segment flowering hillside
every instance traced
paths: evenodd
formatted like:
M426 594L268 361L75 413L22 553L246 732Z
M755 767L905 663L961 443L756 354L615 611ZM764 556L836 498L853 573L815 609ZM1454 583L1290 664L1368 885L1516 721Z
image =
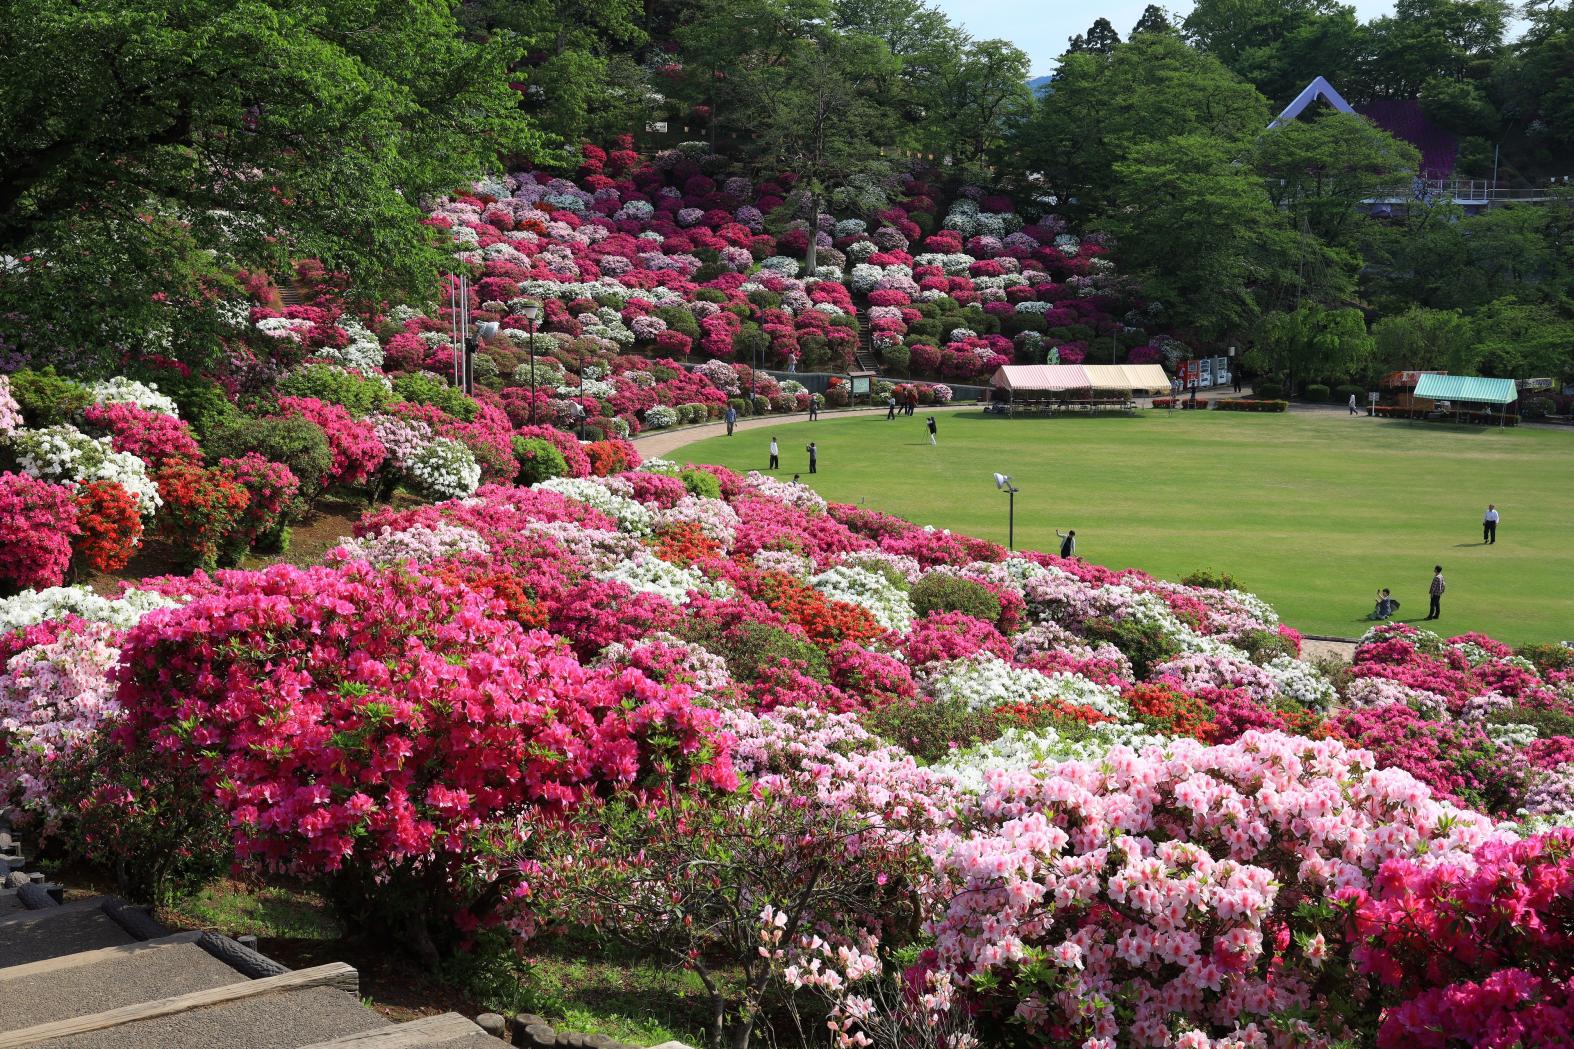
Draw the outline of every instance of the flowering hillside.
M1481 636L1446 639L1401 625L1378 627L1333 676L1299 658L1299 637L1250 594L1175 584L915 526L758 475L656 462L520 487L487 483L464 498L370 513L322 565L144 579L111 600L70 589L29 590L0 602L0 788L68 847L100 861L123 857L161 892L198 883L229 862L321 880L353 919L408 930L404 941L432 957L506 936L525 941L564 926L592 927L699 972L735 1045L790 1005L823 1018L840 1044L910 1045L915 1032L952 1044L1167 1046L1567 1044L1571 989L1574 810L1574 660L1557 648L1517 655ZM328 468L346 475L382 468L346 434ZM187 466L217 493L249 490L247 469ZM56 512L34 488L18 482L14 499ZM345 424L318 406L301 407L330 432ZM419 421L408 407L381 425Z

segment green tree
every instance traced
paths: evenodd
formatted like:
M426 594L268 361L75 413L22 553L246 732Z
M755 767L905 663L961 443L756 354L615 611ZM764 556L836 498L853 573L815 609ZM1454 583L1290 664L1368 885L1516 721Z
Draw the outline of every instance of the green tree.
M791 45L780 63L754 78L755 96L744 113L754 130L750 155L754 164L766 171L792 170L800 176L788 206L808 217L810 233L805 262L811 274L817 263L815 234L826 193L835 184L845 182L854 176L884 173L887 164L878 149L895 135L892 111L879 102L878 87L898 65L879 37L838 32L824 26Z
M1425 370L1442 370L1455 374L1471 374L1476 371L1478 354L1472 322L1458 311L1414 307L1401 314L1383 318L1372 326L1376 364L1381 371L1420 369Z
M1409 184L1421 161L1418 151L1357 115L1330 111L1306 116L1270 130L1260 138L1254 157L1255 170L1263 177L1272 203L1286 211L1292 222L1330 243L1345 243L1354 224L1364 221L1356 207L1377 188Z
M1185 34L1196 46L1257 87L1277 108L1286 105L1317 76L1324 76L1346 91L1363 49L1364 37L1353 7L1330 0L1198 0L1182 24Z
M1269 120L1268 104L1256 90L1236 78L1218 61L1195 50L1176 37L1160 34L1142 34L1106 55L1083 52L1066 54L1056 75L1052 92L1045 94L1012 138L1008 157L1002 158L1002 169L1015 174L1032 194L1053 193L1068 214L1103 215L1115 199L1132 196L1117 183L1116 165L1142 147L1183 135L1199 135L1224 144L1245 143L1259 135Z
M1286 376L1287 391L1293 392L1296 379L1303 377L1344 380L1363 375L1372 362L1374 344L1361 311L1353 308L1329 308L1313 303L1304 303L1294 310L1273 312L1263 317L1256 343L1248 355L1248 363L1257 370Z
M1250 328L1260 312L1254 292L1264 284L1284 283L1284 217L1270 205L1259 181L1240 161L1238 153L1211 136L1195 134L1140 145L1114 167L1118 195L1102 226L1116 235L1121 268L1141 279L1147 295L1163 304L1167 316L1183 328L1216 340Z
M1491 302L1474 317L1480 371L1487 375L1518 378L1547 377L1558 379L1574 376L1574 322L1550 305L1522 302L1511 295Z
M1150 3L1144 9L1137 22L1133 27L1129 36L1135 36L1142 33L1175 33L1175 28L1164 9Z
M961 166L976 166L998 151L1010 131L1032 111L1033 95L1026 83L1029 71L1028 55L1004 40L968 41L964 48L947 56L935 67L926 85L920 142L931 154L948 155Z
M1085 34L1078 34L1069 39L1067 53L1082 53L1107 54L1122 43L1119 35L1107 18L1098 17Z
M1488 71L1502 44L1513 6L1505 0L1396 0L1394 14L1373 21L1367 28L1369 51L1362 65L1362 77L1357 94L1366 97L1415 98L1433 78L1462 79L1477 70Z
M506 72L517 53L508 42L466 43L446 2L360 3L347 0L194 0L174 5L146 0L15 0L0 26L0 254L26 260L0 280L0 335L67 359L84 346L104 359L147 348L151 332L163 351L191 358L215 351L221 326L212 304L232 272L244 268L277 272L289 258L316 257L351 276L358 297L428 294L444 256L421 221L420 198L495 166L501 156L528 153L541 142L520 112Z

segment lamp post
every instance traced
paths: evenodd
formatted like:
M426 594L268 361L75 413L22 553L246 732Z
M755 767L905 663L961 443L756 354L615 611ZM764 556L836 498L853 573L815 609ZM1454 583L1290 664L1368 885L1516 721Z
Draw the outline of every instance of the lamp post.
M997 489L1008 493L1008 551L1014 549L1014 496L1020 490L1012 484L1011 476L999 473L993 474Z
M467 334L465 341L463 388L466 395L473 395L473 359L482 339L495 337L500 327L500 323L493 321L476 322L471 332Z
M579 401L577 408L579 439L583 444L585 440L586 424L586 411L583 405L585 376L584 345L581 340L579 351Z
M527 321L528 343L528 352L530 368L530 384L531 392L528 417L530 425L534 426L537 395L534 345L534 337L537 321L541 312L541 304L534 300L528 300L522 307L520 311Z

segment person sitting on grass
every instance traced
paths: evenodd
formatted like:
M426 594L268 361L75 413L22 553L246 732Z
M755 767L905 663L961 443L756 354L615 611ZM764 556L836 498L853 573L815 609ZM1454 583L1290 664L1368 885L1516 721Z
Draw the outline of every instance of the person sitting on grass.
M1373 612L1368 618L1375 620L1386 620L1392 617L1399 607L1399 602L1392 598L1389 588L1382 588L1377 593L1376 605Z

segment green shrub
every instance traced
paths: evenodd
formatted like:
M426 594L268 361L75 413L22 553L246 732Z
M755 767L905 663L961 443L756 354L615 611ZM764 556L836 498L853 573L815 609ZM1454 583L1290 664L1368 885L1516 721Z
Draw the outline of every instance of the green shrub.
M1211 402L1214 410L1225 411L1283 413L1288 410L1288 402L1283 400L1267 400L1222 399Z
M1241 589L1235 580L1228 573L1215 571L1211 569L1201 569L1187 575L1180 581L1185 585L1199 588L1221 590L1237 590Z
M883 350L883 362L893 371L900 375L906 375L909 369L911 356L910 350L904 345L896 345Z
M1121 650L1131 662L1134 673L1138 679L1146 678L1153 666L1166 661L1179 653L1179 646L1165 635L1159 625L1140 623L1133 619L1115 620L1096 618L1084 622L1083 633L1090 641L1111 643Z
M1306 400L1316 402L1327 402L1330 398L1330 390L1328 386L1316 383L1305 385L1303 395Z
M1001 611L999 599L978 582L931 572L912 588L911 597L915 612L920 616L949 611L960 612L991 623L1000 617Z
M771 403L769 398L764 395L756 395L752 400L753 410L753 414L759 415L768 413L771 408Z
M747 681L754 681L764 669L774 666L781 660L787 660L803 673L820 682L829 682L829 670L824 654L811 643L783 629L765 624L750 622L730 631L719 641L719 646L734 676Z
M461 390L450 385L439 377L427 373L415 372L401 375L394 379L394 392L400 397L413 403L433 405L450 415L465 422L473 421L478 409L478 404Z
M300 483L300 492L295 504L286 510L286 517L297 520L304 515L306 509L322 492L333 462L330 446L321 428L314 423L299 417L265 419L245 417L237 417L217 427L205 441L205 451L211 464L223 458L238 458L253 450L271 461L286 464Z
M21 410L24 421L29 427L43 427L66 424L94 401L88 387L72 379L57 375L53 367L47 367L39 371L25 369L14 373L10 376L10 389Z
M1281 398L1284 393L1284 388L1281 383L1266 381L1254 383L1254 395L1261 399L1271 400Z
M360 417L380 410L393 400L393 395L380 379L362 378L333 365L317 363L307 365L281 378L277 384L279 396L309 397L345 407L352 415Z
M1358 404L1365 402L1366 391L1361 386L1350 384L1343 384L1336 387L1334 393L1338 402L1347 403L1351 396L1356 396Z
M668 329L681 333L698 342L702 334L697 321L688 309L675 306L663 306L655 309L652 314L667 324ZM727 301L724 294L719 302Z
M1555 672L1574 670L1574 649L1561 644L1524 644L1515 649L1515 654L1534 663L1543 674Z
M558 477L565 476L568 472L566 461L561 451L549 441L541 438L516 437L512 438L512 448L520 467L516 483L523 485L534 485Z
M722 497L720 482L716 476L708 471L690 468L682 470L679 476L685 488L691 495L702 498L718 499Z
M191 426L199 441L205 442L214 430L238 417L238 411L222 387L209 380L194 376L188 377L168 372L161 372L147 380L156 383L160 391L171 397L176 403L181 418Z
M1574 736L1574 717L1558 711L1516 707L1494 709L1486 716L1486 721L1491 724L1523 724L1535 726L1540 738L1550 738L1556 736Z
M1521 402L1521 411L1524 418L1534 419L1543 418L1555 414L1556 404L1551 398L1543 397L1532 397Z
M1244 632L1231 643L1245 651L1253 662L1262 665L1282 656L1295 657L1294 643L1276 631L1266 630L1250 630Z
M829 388L823 395L823 406L836 407L846 407L850 401L850 395L846 385Z
M992 741L1001 736L999 720L991 710L974 710L965 696L945 700L916 697L893 701L872 710L864 716L864 724L870 731L926 762L938 761L949 755L954 748L965 748Z
M728 398L727 405L730 407L742 418L751 414L751 407L748 399L739 397Z

